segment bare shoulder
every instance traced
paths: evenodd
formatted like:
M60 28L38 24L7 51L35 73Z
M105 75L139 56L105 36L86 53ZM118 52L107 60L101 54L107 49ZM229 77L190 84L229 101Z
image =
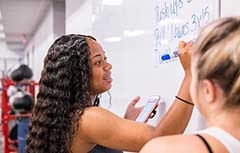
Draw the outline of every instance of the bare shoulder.
M120 118L120 117L109 111L103 108L99 107L89 107L85 109L83 114L80 120L81 121L86 122L103 120L107 120L109 118L113 118L115 119Z
M85 109L83 114L82 115L79 120L79 124L78 129L79 133L89 140L90 141L95 141L98 137L102 137L102 133L103 134L107 137L111 132L112 128L118 124L122 119L118 116L111 112L105 109L98 107L90 107Z
M78 132L78 136L79 142L84 140L84 143L89 145L92 144L98 144L115 149L120 150L139 151L142 146L149 140L150 140L153 134L153 127L142 123L138 123L134 121L124 119L114 114L109 111L102 108L94 107L90 107L85 110L79 121Z
M104 109L97 107L88 107L90 108L86 108L83 113L80 117L78 123L78 128L75 134L74 140L73 143L72 150L78 150L75 152L88 152L85 150L88 150L92 148L96 143L94 140L96 139L94 138L102 137L98 135L101 133L102 129L106 128L103 123L105 122L106 116L110 116L111 112L108 111ZM107 132L102 132L105 133Z
M203 145L201 143L195 135L175 135L173 136L167 136L155 138L148 142L142 149L140 153L165 153L163 152L180 153L186 153L191 152L198 153L199 151L199 146Z
M103 108L97 107L89 107L84 110L84 112L79 121L79 125L84 128L85 127L89 129L89 128L93 127L95 128L101 126L102 124L106 124L106 122L112 123L110 122L114 121L122 119L121 118L113 113Z

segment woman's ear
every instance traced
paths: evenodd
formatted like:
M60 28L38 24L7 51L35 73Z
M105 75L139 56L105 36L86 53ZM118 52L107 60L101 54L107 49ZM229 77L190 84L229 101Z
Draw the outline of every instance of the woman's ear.
M211 103L215 101L216 97L216 89L214 83L209 80L203 80L202 84L203 92L204 97L206 102Z

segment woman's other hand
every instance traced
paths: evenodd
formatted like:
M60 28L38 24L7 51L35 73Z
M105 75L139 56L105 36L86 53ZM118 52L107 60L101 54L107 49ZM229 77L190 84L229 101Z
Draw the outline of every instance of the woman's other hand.
M140 96L135 97L130 103L129 103L126 111L124 117L126 119L133 120L135 121L141 111L142 111L143 107L144 106L140 107L135 107L135 105L139 102L140 98Z

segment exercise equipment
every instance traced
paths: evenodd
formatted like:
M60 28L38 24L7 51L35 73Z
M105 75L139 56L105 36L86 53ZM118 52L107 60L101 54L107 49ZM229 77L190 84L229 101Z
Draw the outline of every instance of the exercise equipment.
M7 95L12 95L12 96L17 93L18 93L20 98L20 96L19 89L18 91L9 86L15 86L16 88L17 84L14 81L9 78L1 78L2 88L2 125L3 145L3 149L4 153L9 153L18 152L20 153L23 149L25 144L26 134L25 132L27 128L27 125L30 119L31 115L31 113L19 113L11 114L12 108L13 107L20 110L23 106L21 103L23 101L19 100L15 105L13 101L17 102L13 99L12 100L12 107L10 104L10 99ZM17 118L18 126L21 128L18 128L18 139L19 139L23 138L22 141L18 141L18 147L16 147L16 142L13 141L9 138L10 134L10 124L9 126L10 121L16 120ZM36 88L39 84L33 81L28 81L28 84L24 84L22 87L24 92L26 93L26 92L30 93L31 97L35 97L35 92ZM31 98L25 94L23 94L23 98L25 95L25 100L31 101L30 100ZM8 92L8 87L13 89L10 89ZM24 107L27 107L24 103ZM28 106L30 106L31 105L26 105Z
M24 64L22 64L10 74L11 79L16 82L23 81L21 80L27 79L31 79L33 75L33 74L32 70L26 65Z

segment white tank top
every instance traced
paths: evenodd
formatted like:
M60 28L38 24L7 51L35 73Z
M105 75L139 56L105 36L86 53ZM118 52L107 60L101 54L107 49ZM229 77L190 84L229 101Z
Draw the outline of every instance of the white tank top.
M210 127L206 129L199 132L197 133L202 133L207 134L215 138L221 142L226 148L229 152L230 153L240 153L240 140L237 139L227 132L222 129L215 127Z

